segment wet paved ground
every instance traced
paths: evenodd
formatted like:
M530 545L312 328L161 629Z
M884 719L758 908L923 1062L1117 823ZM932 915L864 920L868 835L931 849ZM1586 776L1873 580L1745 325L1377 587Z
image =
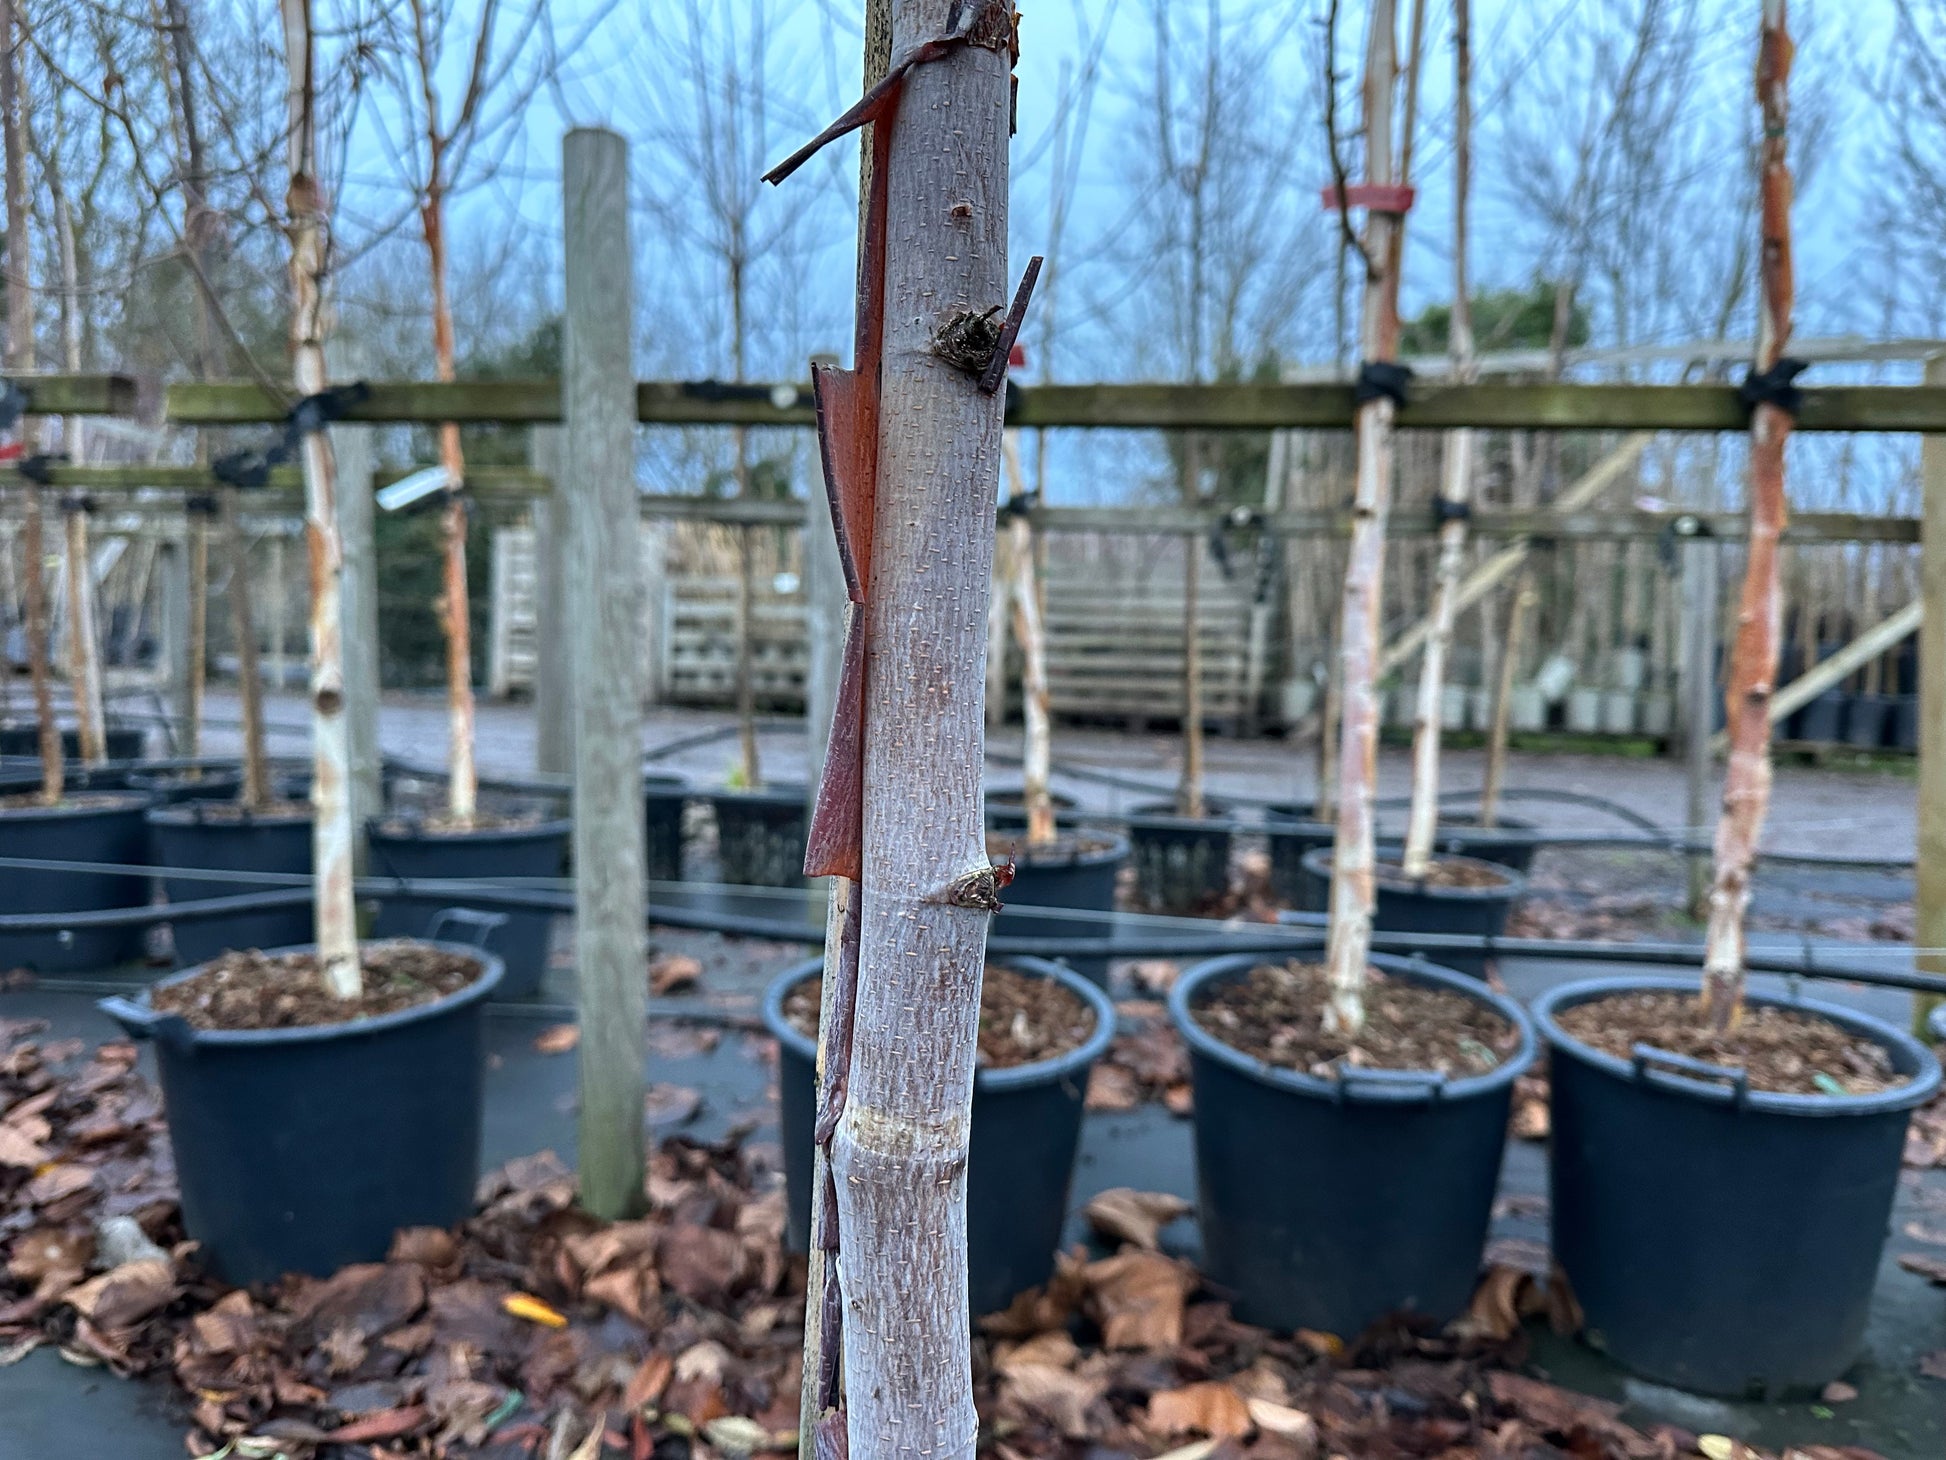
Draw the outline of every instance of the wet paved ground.
M1946 1294L1896 1266L1898 1252L1922 1249L1906 1228L1946 1229L1946 1173L1905 1173L1852 1402L1829 1408L1806 1404L1724 1404L1641 1384L1581 1346L1540 1334L1536 1363L1559 1382L1628 1402L1633 1413L1768 1444L1862 1444L1893 1460L1935 1460L1946 1453L1946 1384L1916 1374L1918 1355L1946 1348ZM763 1040L750 1034L763 984L804 954L795 946L664 931L657 945L697 955L706 967L699 993L655 1001L650 1078L695 1090L701 1104L683 1129L706 1137L754 1123L756 1140L774 1139L773 1068ZM0 1460L73 1454L178 1460L183 1441L165 1386L120 1382L42 1350L0 1373ZM563 955L533 1006L497 1008L491 1020L485 1155L488 1164L548 1147L573 1158L575 1059L535 1053L534 1035L571 1014L571 972ZM1858 774L1781 769L1771 846L1849 854L1909 857L1914 833L1911 783L1895 773ZM1102 1190L1121 1185L1195 1196L1189 1124L1151 1107L1087 1118L1071 1211ZM1661 763L1528 755L1518 762L1515 783L1612 797L1667 827L1681 820L1681 773ZM1213 743L1211 788L1239 796L1300 798L1308 787L1309 758L1273 744ZM1780 915L1838 898L1868 909L1909 896L1910 879L1896 874L1766 872L1761 898ZM1546 1241L1544 1156L1541 1147L1516 1144L1509 1150L1493 1235L1527 1245ZM0 1016L49 1018L55 1037L112 1038L118 1031L91 1006L96 988L50 982L0 996ZM1060 741L1070 761L1163 786L1172 772L1169 741L1079 734ZM388 701L382 728L388 753L428 765L440 759L443 722L437 703ZM522 775L531 767L531 719L522 709L482 707L481 767L487 774ZM1502 968L1512 992L1524 998L1558 982L1607 971L1597 966L1531 959ZM1659 899L1681 885L1678 863L1636 856L1598 870ZM1909 996L1855 985L1822 985L1821 994L1903 1024ZM704 786L720 780L733 748L721 741L687 750L666 762ZM658 714L644 737L650 747L723 726L720 715ZM801 744L794 733L766 736L768 774L781 778L801 772ZM1093 809L1119 810L1137 794L1073 779L1063 784ZM1558 828L1602 824L1591 812L1536 804L1535 819ZM1882 943L1856 952L1909 967L1909 949ZM1167 1234L1176 1250L1195 1253L1195 1223L1185 1219ZM1450 780L1462 787L1476 782L1476 759L1453 756ZM287 700L276 705L277 721L301 723L301 706ZM1402 762L1387 757L1387 790L1395 788Z

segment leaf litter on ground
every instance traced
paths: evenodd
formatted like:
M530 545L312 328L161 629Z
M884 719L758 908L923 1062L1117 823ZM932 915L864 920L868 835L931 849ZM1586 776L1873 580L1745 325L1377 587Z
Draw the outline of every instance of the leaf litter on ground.
M577 1209L574 1175L548 1151L510 1162L481 1181L475 1214L455 1230L402 1230L384 1260L250 1290L230 1289L203 1274L182 1231L160 1104L126 1044L60 1052L39 1046L36 1027L11 1024L0 1038L0 1122L28 1131L50 1158L42 1170L0 1165L0 1360L12 1362L42 1343L121 1375L166 1377L182 1395L189 1453L305 1457L361 1452L376 1457L658 1457L781 1453L795 1447L805 1262L786 1248L781 1156L771 1143L666 1138L652 1151L642 1217L604 1224ZM1123 1189L1097 1198L1090 1220L1121 1249L1104 1256L1062 1252L1051 1280L980 1322L973 1354L983 1453L1004 1460L1164 1455L1292 1460L1391 1455L1457 1460L1550 1454L1585 1460L1694 1460L1711 1437L1627 1425L1616 1408L1522 1373L1531 1322L1576 1323L1565 1287L1524 1269L1489 1270L1467 1315L1443 1333L1396 1321L1362 1335L1282 1334L1244 1324L1193 1266L1152 1248L1184 1204L1170 1196ZM1867 1451L1812 1449L1799 1460L1872 1460Z

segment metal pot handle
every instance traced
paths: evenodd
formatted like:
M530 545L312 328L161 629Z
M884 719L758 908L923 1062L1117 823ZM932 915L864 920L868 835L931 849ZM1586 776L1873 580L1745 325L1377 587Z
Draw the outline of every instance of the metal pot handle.
M1748 1071L1742 1067L1716 1064L1638 1042L1631 1047L1631 1061L1636 1075L1645 1082L1667 1088L1674 1085L1685 1093L1692 1093L1742 1106L1749 1098ZM1676 1076L1688 1077L1677 1082Z

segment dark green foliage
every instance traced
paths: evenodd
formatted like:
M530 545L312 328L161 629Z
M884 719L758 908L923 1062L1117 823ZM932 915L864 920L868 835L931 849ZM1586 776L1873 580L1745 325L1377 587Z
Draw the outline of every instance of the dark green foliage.
M1556 285L1551 281L1537 279L1526 288L1477 291L1472 296L1472 324L1477 352L1547 348L1551 343L1556 311ZM1401 353L1407 355L1436 355L1448 352L1452 310L1451 303L1432 304L1401 328ZM1590 337L1589 311L1578 302L1572 306L1565 344L1571 348L1584 345Z

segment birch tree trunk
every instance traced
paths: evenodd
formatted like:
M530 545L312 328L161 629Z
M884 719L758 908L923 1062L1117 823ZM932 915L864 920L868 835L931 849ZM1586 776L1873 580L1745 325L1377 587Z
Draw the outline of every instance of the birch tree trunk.
M1337 814L1326 955L1330 992L1325 1017L1326 1028L1351 1036L1362 1030L1375 885L1373 819L1379 720L1375 672L1380 646L1385 538L1392 468L1394 401L1381 393L1361 402L1356 415L1357 466L1352 531L1340 617L1342 718L1338 761ZM1374 208L1369 212L1363 242L1367 274L1361 313L1361 353L1366 366L1393 361L1398 344L1398 250L1404 217ZM1393 183L1392 108L1397 76L1395 0L1373 0L1366 57L1363 102L1367 182L1376 186Z
M34 301L32 284L31 215L25 169L26 140L20 106L19 45L24 39L13 0L0 0L0 139L4 140L7 327L5 356L8 373L23 374L34 369ZM43 488L31 483L26 486L23 532L25 623L42 770L39 798L43 805L57 805L64 794L64 755L53 708L48 636L49 620L45 581L45 541ZM36 438L34 421L24 417L17 426L23 450L32 452Z
M1176 813L1186 818L1201 818L1205 811L1204 783L1205 767L1200 630L1201 537L1192 531L1181 538L1184 554L1182 731L1183 737L1183 765L1176 800ZM1197 507L1202 501L1200 438L1193 434L1186 439L1182 497L1185 506Z
M75 705L80 758L87 765L102 765L107 758L102 706L102 685L87 506L70 499L63 504L66 544L70 691Z
M1464 428L1448 432L1445 442L1445 472L1431 623L1422 660L1416 707L1412 793L1401 871L1409 878L1423 878L1429 869L1438 816L1443 697L1466 545L1474 446L1473 431ZM1470 56L1470 0L1453 0L1456 62L1454 288L1449 341L1455 379L1463 384L1474 379L1467 250L1471 149Z
M314 903L318 968L325 985L340 999L356 999L363 989L355 922L348 724L345 712L342 643L342 555L336 507L335 465L326 432L315 428L304 435L302 448L310 586L310 695L312 706L314 846ZM289 184L287 198L293 301L291 332L295 384L301 397L326 391L324 278L327 265L326 223L317 164L313 44L310 0L280 0L287 70Z
M1515 688L1527 629L1538 595L1532 580L1532 569L1524 563L1508 596L1506 635L1501 645L1477 823L1484 829L1496 826L1507 761L1511 714L1511 698Z
M952 320L1005 305L1012 6L1001 0L973 20L975 39L909 71L890 139L885 239L884 356L866 646L863 740L863 845L857 997L848 1096L831 1151L843 1252L844 1358L850 1451L858 1456L972 1460L979 1427L972 1400L966 1265L965 1170L980 991L989 918L998 896L982 833L983 675L1004 397L932 354L935 335ZM894 8L892 54L904 54L943 34L956 7L947 0L905 0Z
M1769 707L1777 676L1782 609L1778 544L1788 516L1784 457L1794 418L1773 398L1755 404L1751 422L1749 514L1746 566L1726 687L1729 753L1715 846L1703 982L1703 1013L1714 1029L1730 1029L1740 1017L1745 983L1745 917L1751 893L1750 881L1771 791ZM1762 115L1760 300L1755 371L1759 376L1776 372L1790 341L1794 300L1790 209L1793 186L1788 159L1788 80L1792 56L1785 0L1763 0L1756 92Z

